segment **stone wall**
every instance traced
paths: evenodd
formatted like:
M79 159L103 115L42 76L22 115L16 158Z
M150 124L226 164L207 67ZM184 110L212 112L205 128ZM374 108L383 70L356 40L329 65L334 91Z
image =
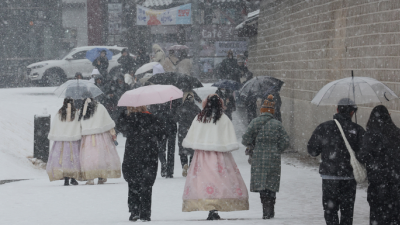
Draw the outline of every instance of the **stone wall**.
M310 101L323 86L331 81L351 76L351 69L356 76L364 76L371 77L383 82L399 95L400 87L400 0L276 0L276 1L262 1L260 15L258 23L258 36L252 42L249 53L249 68L257 76L267 75L276 77L286 82L281 91L283 102L282 112L284 125L291 137L291 145L293 149L302 152L306 152L306 144L312 132L319 123L329 120L336 111L335 107L318 107L311 105ZM396 100L385 104L391 112L395 122L400 126L400 102ZM365 127L370 112L374 104L361 106L358 115L358 123Z

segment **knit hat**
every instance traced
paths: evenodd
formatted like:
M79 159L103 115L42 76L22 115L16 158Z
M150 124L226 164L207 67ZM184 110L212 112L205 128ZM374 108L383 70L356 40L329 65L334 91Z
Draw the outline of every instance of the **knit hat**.
M267 112L273 114L275 113L275 103L273 99L274 97L273 95L269 95L267 99L264 102L260 110L261 113L265 113Z

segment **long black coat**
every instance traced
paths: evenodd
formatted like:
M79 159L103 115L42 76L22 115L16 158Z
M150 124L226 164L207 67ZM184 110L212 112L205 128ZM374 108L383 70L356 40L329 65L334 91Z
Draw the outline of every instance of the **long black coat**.
M122 165L122 170L124 178L128 183L136 182L141 184L143 186L153 186L155 181L158 167L158 143L163 137L165 135L160 123L156 116L145 113L132 113L128 116L124 111L120 116L117 122L117 129L123 133L126 137L126 141L124 157Z
M346 147L342 136L334 120L330 120L319 125L313 133L308 143L307 148L310 155L315 157L321 154L321 159L322 161L320 165L319 171L321 175L337 176L342 177L353 177L353 170L350 161L350 155ZM365 131L361 126L351 121L351 115L337 114L333 116L341 125L348 141L356 154L357 159L363 143L363 139Z
M373 130L368 130L365 134L363 141L363 147L358 155L360 161L366 165L368 180L370 182L378 183L382 183L389 182L398 183L400 179L400 137L396 138L389 138L387 137L379 131Z
M177 108L175 112L175 116L176 120L179 124L179 128L184 127L188 129L191 125L194 119L201 111L201 109L193 102L189 101L185 101L182 105Z
M135 60L135 66L136 70L145 64L150 62L150 56L145 54L141 54L137 55L137 56Z
M122 71L124 74L127 73L135 67L135 61L133 57L129 55L125 56L121 56L117 61L120 65L121 63Z
M234 80L235 81L239 83L240 83L240 80L241 72L237 63L237 60L233 58L225 58L221 63L218 71L221 78L222 79Z
M233 113L231 112L236 111L236 105L235 100L232 93L228 90L226 90L224 94L219 88L215 93L221 98L223 99L224 103L224 104L226 108L225 112L229 113ZM229 100L228 102L227 104L227 100Z
M109 65L109 61L108 61L107 57L102 57L100 56L94 60L92 64L92 65L98 69L101 75L106 76L107 76L107 70ZM100 65L98 65L98 62L100 62Z

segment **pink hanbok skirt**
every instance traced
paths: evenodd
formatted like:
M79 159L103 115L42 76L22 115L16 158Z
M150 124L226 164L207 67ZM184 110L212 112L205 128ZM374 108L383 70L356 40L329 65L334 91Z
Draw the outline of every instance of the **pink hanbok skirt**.
M82 178L85 180L100 178L117 178L121 177L121 164L120 159L116 150L116 147L109 132L103 132L105 133L90 135L86 135L82 137L81 150L80 154L81 162L81 166Z
M80 145L81 141L79 140L77 141L54 141L48 160L46 168L47 173L49 177L50 181L54 181L63 179L66 177L73 178L81 181L80 153Z
M248 191L238 168L231 153L229 152L215 152L211 151L195 150L194 156L187 175L186 180L183 197L183 212L198 211L208 211L212 210L225 211L230 211L249 210Z

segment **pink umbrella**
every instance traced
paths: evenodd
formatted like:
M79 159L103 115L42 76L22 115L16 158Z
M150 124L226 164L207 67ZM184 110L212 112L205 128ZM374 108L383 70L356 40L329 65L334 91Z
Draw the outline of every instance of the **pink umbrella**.
M171 85L152 85L148 86L141 87L130 91L125 92L121 97L118 103L118 106L122 106L135 107L154 104L159 104L174 100L183 97L183 92L175 86Z

